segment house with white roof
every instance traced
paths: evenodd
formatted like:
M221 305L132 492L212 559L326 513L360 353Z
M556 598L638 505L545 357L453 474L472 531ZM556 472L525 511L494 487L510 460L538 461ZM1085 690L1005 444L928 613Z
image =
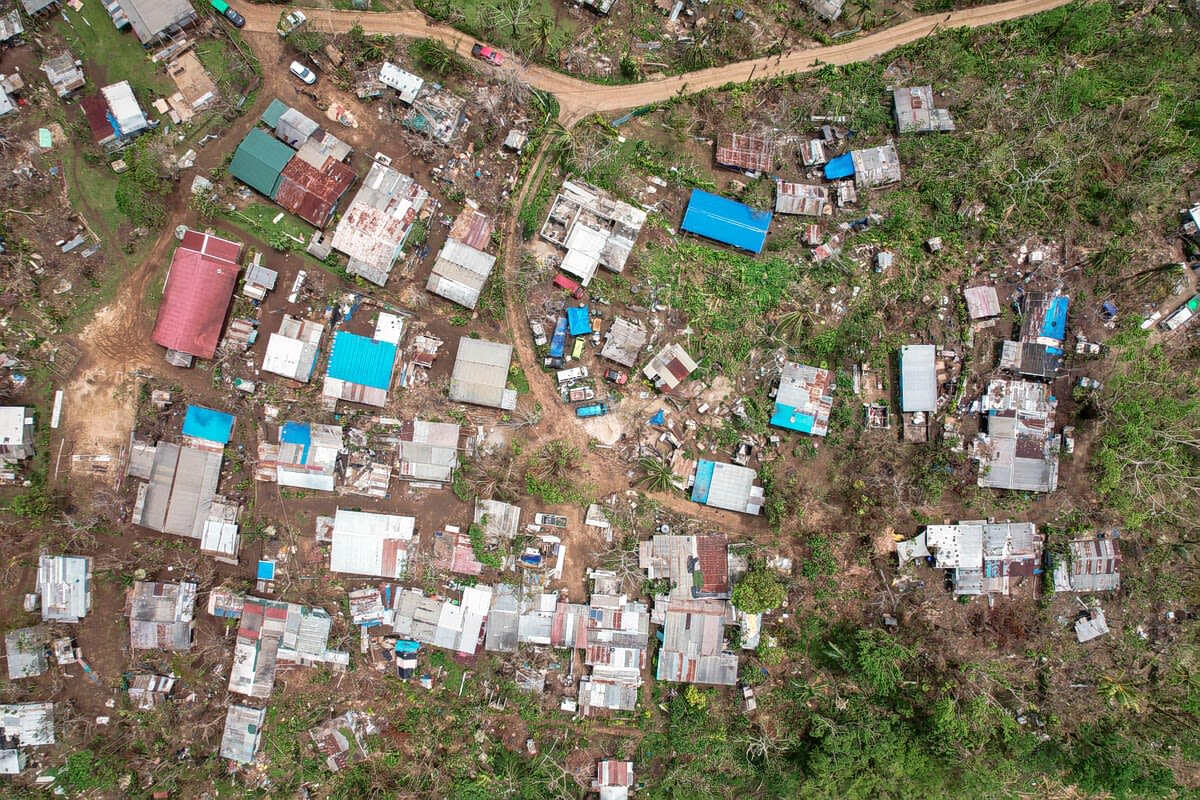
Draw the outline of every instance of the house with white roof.
M409 549L414 536L415 518L403 516L338 509L334 519L330 565L330 571L335 572L381 577L394 580L405 577Z

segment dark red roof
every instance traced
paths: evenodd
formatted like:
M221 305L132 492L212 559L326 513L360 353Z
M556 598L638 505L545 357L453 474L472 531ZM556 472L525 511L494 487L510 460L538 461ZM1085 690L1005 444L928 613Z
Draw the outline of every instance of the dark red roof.
M181 241L181 249L192 250L208 257L234 265L239 263L243 246L241 243L228 240L209 234L194 230L188 228Z
M278 204L318 228L323 228L329 221L339 200L354 182L356 175L350 167L329 157L319 170L301 158L293 157L281 171L281 181L275 199Z
M83 97L79 101L91 130L94 141L98 143L103 142L115 135L114 129L108 119L108 106L103 96L99 93Z
M203 239L198 244L210 254L180 246L174 253L152 338L154 342L167 348L201 358L212 358L215 353L224 321L235 287L240 268L234 263L218 257L213 252L229 253L226 245L233 244L240 255L240 245L199 234Z
M702 574L704 580L700 590L705 593L723 593L729 591L728 556L727 536L722 535L702 536L697 538L697 556L699 564L699 570Z

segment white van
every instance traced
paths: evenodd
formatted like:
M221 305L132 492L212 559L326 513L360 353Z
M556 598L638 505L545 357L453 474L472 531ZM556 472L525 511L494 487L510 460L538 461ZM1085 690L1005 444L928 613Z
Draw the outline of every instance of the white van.
M560 385L569 381L578 379L587 378L589 374L587 366L582 366L574 368L558 371L556 375L557 380Z

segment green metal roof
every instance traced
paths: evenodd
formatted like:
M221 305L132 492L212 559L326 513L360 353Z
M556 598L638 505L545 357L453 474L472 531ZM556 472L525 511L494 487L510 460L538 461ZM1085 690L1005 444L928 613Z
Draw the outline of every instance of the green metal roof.
M281 172L294 154L293 150L261 129L253 128L238 147L229 168L230 174L262 194L274 199L281 181Z
M260 117L260 120L269 127L273 129L277 126L280 118L284 112L288 110L289 106L277 98L272 100Z

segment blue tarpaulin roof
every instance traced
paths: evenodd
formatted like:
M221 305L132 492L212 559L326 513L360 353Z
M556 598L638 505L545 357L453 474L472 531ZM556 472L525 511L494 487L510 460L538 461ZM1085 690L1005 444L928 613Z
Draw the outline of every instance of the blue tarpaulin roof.
M409 654L418 652L420 648L420 644L414 641L402 639L396 641L395 650L396 653L405 654Z
M218 443L223 445L230 441L235 418L233 415L200 406L191 405L187 409L182 431L184 435Z
M726 244L758 254L762 250L772 218L771 211L758 211L744 204L694 188L680 229Z
M846 153L827 162L824 168L824 175L827 180L835 180L849 177L855 175L855 170L851 154Z
M281 428L280 439L282 443L299 445L303 447L302 455L299 463L306 464L311 440L311 428L308 423L292 422L285 422Z
M706 504L710 493L711 483L715 469L716 463L712 461L704 460L699 460L694 484L691 499L702 504Z
M328 377L385 391L389 390L396 357L396 344L380 341L340 330L335 336L329 360Z
M592 332L590 321L590 314L587 306L567 307L567 316L569 327L569 331L572 336L576 336L588 334Z
M274 580L276 568L276 561L266 560L259 560L257 566L257 580Z
M1069 297L1060 295L1052 300L1044 318L1040 336L1056 340L1061 342L1065 339L1066 325L1068 313Z
M770 420L771 425L811 435L815 421L815 416L797 410L795 407L776 402L773 414Z

